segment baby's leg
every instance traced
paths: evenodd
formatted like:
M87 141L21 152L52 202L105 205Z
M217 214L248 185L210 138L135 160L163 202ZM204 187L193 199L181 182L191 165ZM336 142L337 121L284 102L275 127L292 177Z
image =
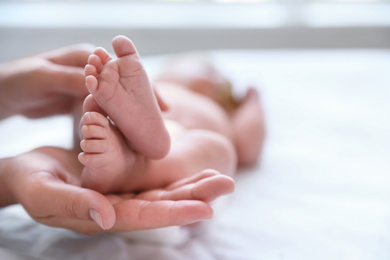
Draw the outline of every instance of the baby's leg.
M150 160L132 150L127 144L118 129L100 112L86 112L82 119L81 133L83 138L80 146L84 152L79 155L79 161L85 166L81 175L82 186L96 190L103 193L114 192L123 192L142 191L166 187L180 180L196 176L201 173L204 179L201 183L202 190L210 186L214 189L204 196L210 199L226 193L232 186L232 180L218 177L214 178L205 178L204 174L211 171L204 169L213 169L226 175L233 176L236 170L236 156L233 145L224 137L213 132L201 130L187 130L176 123L169 121L169 129L172 137L172 148L167 156L160 160ZM87 106L96 107L93 97L89 96L86 100ZM193 187L190 185L185 189Z
M111 123L107 117L103 115L93 97L89 95L84 102L84 110L89 111L84 114L81 120L81 131L82 140L80 145L83 152L79 154L79 161L85 166L82 172L81 178L82 182L82 186L96 190L103 193L122 191L129 191L133 189L142 176L142 172L137 170L144 158L132 150L128 145L120 131Z
M117 58L113 60L104 49L99 48L90 56L88 64L85 69L87 88L96 100L101 108L108 114L111 119L135 149L138 152L152 159L161 159L168 153L170 146L170 142L169 135L165 127L159 106L145 70L140 60L140 58L134 46L130 40L123 36L117 36L112 42Z
M141 190L147 190L152 188L163 187L177 181L194 175L206 169L213 169L223 174L231 177L235 174L237 161L235 150L231 142L223 136L210 131L202 130L188 130L175 122L167 120L168 128L171 135L172 145L170 152L163 160L149 160L145 169L145 177L144 181L139 188Z
M264 118L263 111L258 94L255 89L249 89L245 98L236 110L232 114L231 120L233 127L234 140L238 158L238 164L241 166L253 166L258 161L263 145L265 133Z

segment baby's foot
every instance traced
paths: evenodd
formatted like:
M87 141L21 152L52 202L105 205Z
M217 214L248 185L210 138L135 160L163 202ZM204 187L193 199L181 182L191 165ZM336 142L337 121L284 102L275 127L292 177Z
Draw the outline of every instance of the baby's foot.
M123 36L114 37L112 44L117 57L116 59L112 59L104 49L100 48L96 49L89 59L88 64L85 69L86 79L86 86L98 103L100 107L104 110L134 148L138 152L152 159L160 159L166 156L170 148L170 138L168 132L165 127L159 106L148 78L135 47L129 39Z
M142 176L136 177L142 172L137 170L140 162L142 162L141 155L137 154L128 146L123 136L120 132L105 116L98 112L86 112L81 121L81 132L82 140L80 145L83 152L79 154L79 161L85 166L82 173L81 179L83 187L90 188L103 193L112 192L120 192L132 190ZM88 99L93 99L91 95Z

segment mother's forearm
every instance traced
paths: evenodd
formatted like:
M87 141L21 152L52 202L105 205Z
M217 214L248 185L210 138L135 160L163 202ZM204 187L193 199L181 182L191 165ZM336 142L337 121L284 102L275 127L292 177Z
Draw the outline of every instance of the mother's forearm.
M15 198L13 190L11 189L10 188L9 182L10 180L9 176L13 174L14 164L13 166L14 160L11 158L2 158L4 159L0 159L0 207L8 206L9 205L16 204L17 202Z

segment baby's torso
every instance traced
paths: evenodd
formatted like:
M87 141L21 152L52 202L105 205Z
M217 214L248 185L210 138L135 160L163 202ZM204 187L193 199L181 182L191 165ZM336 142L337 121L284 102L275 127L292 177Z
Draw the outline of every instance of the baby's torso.
M230 139L231 135L230 122L227 113L218 105L210 99L204 96L180 87L163 87L160 91L161 94L170 107L169 110L163 113L165 119L174 120L188 129L203 129L219 133Z

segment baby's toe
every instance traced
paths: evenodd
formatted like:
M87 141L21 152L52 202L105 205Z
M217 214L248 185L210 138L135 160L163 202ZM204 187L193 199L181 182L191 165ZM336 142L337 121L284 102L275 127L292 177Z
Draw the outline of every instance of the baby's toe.
M103 66L102 59L101 61L100 57L95 54L92 54L89 56L88 63L89 64L95 67L98 73L100 73L101 70Z
M122 35L115 37L112 42L113 48L118 58L128 55L135 54L137 54L136 48L135 47L131 40L126 37Z
M103 127L96 125L83 125L81 129L81 134L84 139L102 139L107 138L107 129L104 127Z
M91 76L97 77L96 76L98 75L97 70L95 66L90 64L87 64L84 69L84 72L86 77Z
M99 126L104 128L108 128L109 126L109 121L106 117L101 114L97 112L86 112L83 116L81 120L82 125L94 125Z
M108 61L112 59L108 52L103 48L102 47L98 47L94 52L94 54L100 58L103 65L107 63Z
M107 165L106 156L103 154L94 154L83 152L78 155L78 159L80 163L87 167L99 168Z
M108 151L108 143L106 139L85 139L80 142L80 146L83 151L87 153L94 153L92 154L99 153L104 153Z

